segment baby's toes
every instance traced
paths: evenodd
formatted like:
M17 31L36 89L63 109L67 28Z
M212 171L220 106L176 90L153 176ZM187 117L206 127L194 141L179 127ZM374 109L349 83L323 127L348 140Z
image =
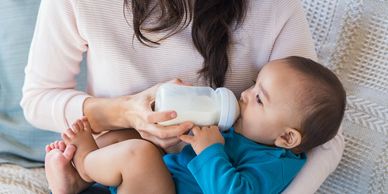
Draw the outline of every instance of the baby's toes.
M54 148L55 149L59 149L59 141L55 141L53 144Z
M83 117L82 120L83 125L84 129L88 131L92 131L90 124L87 118L85 117Z
M55 142L53 142L51 143L46 145L45 148L46 153L51 151L51 150L55 149Z
M59 141L58 146L59 146L59 150L63 152L65 150L66 146L64 142L63 141Z
M50 145L51 150L56 148L55 147L54 142L53 141L51 144L50 142L50 144L49 147Z
M67 128L69 129L66 129L64 133L71 139L73 139L75 136L75 134L71 128Z
M68 144L69 144L71 140L66 133L62 133L61 136L65 143Z
M78 133L81 129L78 124L78 119L74 124L73 122L71 129L74 133L74 134Z
M81 120L77 120L76 124L78 127L79 131L83 131L84 129L83 122Z
M52 149L51 150L50 145L46 145L45 148L45 152L47 153L51 151Z

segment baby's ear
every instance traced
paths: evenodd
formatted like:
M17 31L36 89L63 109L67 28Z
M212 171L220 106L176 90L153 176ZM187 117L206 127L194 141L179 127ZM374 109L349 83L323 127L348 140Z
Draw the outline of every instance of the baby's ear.
M286 128L283 134L282 134L276 138L274 143L277 147L281 147L287 149L291 149L296 147L299 145L300 145L302 138L301 133L297 130L293 128Z

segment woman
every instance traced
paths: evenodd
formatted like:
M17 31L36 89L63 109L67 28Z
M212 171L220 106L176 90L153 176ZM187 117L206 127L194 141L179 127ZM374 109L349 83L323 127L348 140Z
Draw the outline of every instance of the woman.
M297 55L315 59L316 55L311 37L301 4L298 0L284 1L205 0L187 1L178 0L162 1L140 0L124 1L81 0L42 0L34 36L31 47L23 92L22 106L27 120L37 127L61 132L82 115L86 115L91 123L95 133L125 128L134 128L141 136L164 148L168 148L180 142L176 136L189 130L190 124L185 123L177 126L162 127L153 123L170 119L176 116L175 112L153 113L151 106L157 84L179 77L185 82L197 85L225 86L231 89L237 96L251 84L261 66L271 60L293 55ZM308 154L308 162L286 191L296 193L313 193L338 163L343 151L343 138L339 133L333 140ZM69 146L54 152L49 152L46 157L46 174L53 193L77 193L89 185L80 181L79 176L70 163L75 147ZM74 89L76 85L75 77L79 72L79 64L85 51L87 55L88 88L86 93ZM131 137L134 133L130 130L122 130L125 137ZM100 148L106 144L99 142ZM57 178L65 181L53 181Z

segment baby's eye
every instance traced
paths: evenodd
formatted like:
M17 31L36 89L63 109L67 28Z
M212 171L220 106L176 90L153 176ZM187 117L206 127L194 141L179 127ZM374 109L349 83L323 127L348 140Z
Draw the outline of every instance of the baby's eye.
M256 100L259 104L263 104L262 103L261 99L258 93L256 96Z

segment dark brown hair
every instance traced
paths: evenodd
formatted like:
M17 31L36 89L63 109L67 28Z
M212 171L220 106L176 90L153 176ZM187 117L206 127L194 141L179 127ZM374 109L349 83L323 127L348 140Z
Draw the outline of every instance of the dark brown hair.
M220 87L224 85L225 76L229 66L228 49L231 42L231 33L233 26L236 28L243 22L246 12L246 5L245 0L195 0L194 3L190 0L124 0L124 15L127 10L131 10L133 17L133 27L136 38L143 44L149 46L157 46L161 40L165 39L183 30L192 22L192 40L196 48L204 59L203 68L197 72L206 79L210 86ZM169 33L161 39L156 41L148 39L141 31L154 32L168 31ZM159 13L157 24L152 27L146 27L147 20L155 13Z
M337 133L344 115L346 103L346 93L340 81L334 73L322 65L310 59L294 56L289 57L284 60L294 69L306 76L308 84L303 84L307 87L303 90L302 99L302 118L300 131L302 134L302 140L300 145L292 150L296 153L305 152L332 139Z

